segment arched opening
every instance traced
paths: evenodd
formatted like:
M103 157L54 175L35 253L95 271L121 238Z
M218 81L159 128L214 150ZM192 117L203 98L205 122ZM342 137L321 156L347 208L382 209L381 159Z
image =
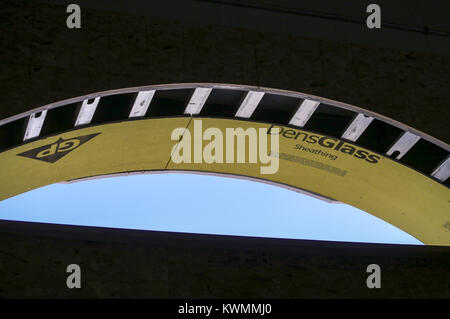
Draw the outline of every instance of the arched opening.
M0 165L4 168L0 172L0 201L51 184L115 174L155 171L187 171L241 176L279 184L298 190L305 190L322 198L342 202L367 212L407 232L425 244L450 245L448 229L448 185L450 177L449 145L396 121L358 107L300 93L255 87L205 83L140 87L98 93L52 104L0 121ZM239 137L243 145L244 162L239 160ZM279 145L270 150L264 139ZM251 160L250 149L256 157ZM234 141L227 149L229 140Z
M2 219L74 225L162 231L242 236L318 240L406 244L422 244L417 239L378 218L346 204L324 200L293 191L287 188L224 175L219 176L181 173L171 174L138 174L86 180L74 183L60 183L43 187L0 202L0 215Z

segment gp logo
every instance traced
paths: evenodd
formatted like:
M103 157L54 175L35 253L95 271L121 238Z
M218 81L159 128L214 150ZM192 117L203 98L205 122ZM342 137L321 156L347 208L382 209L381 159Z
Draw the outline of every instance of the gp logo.
M96 133L89 135L76 137L64 140L63 138L59 138L55 143L49 144L18 154L16 155L47 162L54 163L63 157L98 135L101 133Z

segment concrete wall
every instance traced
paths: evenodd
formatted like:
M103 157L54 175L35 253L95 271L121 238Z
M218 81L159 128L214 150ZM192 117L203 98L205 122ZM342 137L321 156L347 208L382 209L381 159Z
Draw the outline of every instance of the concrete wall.
M215 236L68 226L0 221L0 297L5 298L175 298L450 298L449 286L450 250L446 247L363 244L293 240L267 239L224 236ZM81 289L67 289L66 284L66 266L73 263L80 265L82 277ZM381 289L368 289L366 285L366 267L373 263L381 266Z

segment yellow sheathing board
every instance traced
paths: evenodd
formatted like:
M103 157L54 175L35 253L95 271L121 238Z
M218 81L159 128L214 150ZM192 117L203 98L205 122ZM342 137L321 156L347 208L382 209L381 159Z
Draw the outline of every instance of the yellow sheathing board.
M260 174L260 167L267 164L258 163L213 163L187 163L175 164L170 159L172 148L177 142L170 139L172 130L178 127L187 128L194 142L194 119L177 117L173 118L135 120L84 128L29 143L13 149L0 153L0 200L5 199L36 188L58 182L94 176L125 172L168 169L213 172L253 177L287 185L306 190L352 205L382 219L407 232L426 244L441 245L450 245L450 233L448 227L450 220L450 190L444 186L416 171L391 160L346 142L339 151L334 149L340 140L327 139L323 143L331 147L322 146L317 142L323 135L283 127L285 134L280 135L279 144L279 151L281 155L278 173L271 175ZM72 144L67 142L61 146L61 142L96 133L101 133L78 146L53 163L17 155L46 145L45 150L60 141L57 147L69 149ZM226 128L268 128L272 125L245 121L202 118L203 131L209 127L219 128L224 134L224 143ZM371 163L366 160L341 152L345 145L350 145L367 156L371 154L379 157L378 163ZM315 151L336 155L335 159L298 148L297 144ZM303 140L305 134L317 136ZM207 145L210 141L203 141L203 146Z
M318 194L341 201L365 211L382 219L405 231L427 244L444 245L450 245L450 233L447 226L450 220L450 190L444 186L416 171L387 158L381 156L377 163L372 163L349 154L319 145L319 143L309 143L302 140L305 134L323 137L323 135L283 127L284 130L295 131L280 137L280 154L287 154L280 158L279 171L273 175L264 175L260 174L261 163L253 164L170 164L167 168L206 171L251 176L285 184L311 191ZM268 128L272 125L243 121L211 119L203 119L203 131L209 127L218 127L224 132L227 127L258 128L263 127ZM338 156L334 161L328 157L297 149L297 144L316 150L329 153ZM318 166L317 162L334 167L339 171L346 171L344 176L311 165ZM191 120L189 127L191 134L195 131ZM351 145L357 150L365 150L357 145ZM334 140L328 139L324 143L330 143ZM375 154L366 149L367 154ZM204 145L211 143L205 140ZM294 137L299 134L298 139Z
M172 146L169 139L173 127L186 127L190 118L172 118L167 119L141 120L96 126L76 130L40 140L0 153L0 200L37 188L58 182L118 172L164 169L170 158L170 153ZM70 139L96 133L100 134L76 148L54 163L51 163L16 155L28 150L32 150L44 145L55 143L59 138Z

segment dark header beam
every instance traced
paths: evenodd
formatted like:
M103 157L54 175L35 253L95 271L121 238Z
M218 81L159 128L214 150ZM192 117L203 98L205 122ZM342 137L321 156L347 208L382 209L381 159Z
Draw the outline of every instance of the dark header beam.
M0 277L0 297L13 298L96 298L136 297L157 298L450 298L449 285L450 249L446 247L373 244L222 236L71 226L20 222L0 221L0 269L9 275ZM66 285L66 267L70 264L77 264L81 267L82 288L69 290ZM378 264L381 268L381 289L369 289L366 285L367 274L366 269L369 264Z

